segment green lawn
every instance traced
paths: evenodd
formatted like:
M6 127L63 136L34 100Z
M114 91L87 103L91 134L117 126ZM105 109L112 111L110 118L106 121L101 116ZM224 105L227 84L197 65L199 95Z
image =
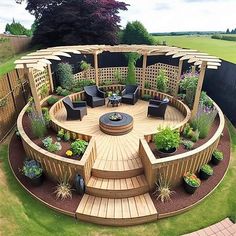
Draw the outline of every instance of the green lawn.
M155 36L155 39L160 42L166 41L167 44L171 46L179 46L177 47L196 49L200 51L205 52L231 62L236 63L236 42L228 41L223 40L213 39L212 40L210 36L198 36L200 37L194 36Z
M92 235L96 236L101 235L146 235L157 235L168 236L179 235L190 232L217 222L228 216L236 215L236 201L235 203L236 189L235 181L236 177L236 131L230 123L228 126L231 134L233 158L232 158L229 170L225 178L216 191L198 206L187 212L178 216L173 217L157 221L158 222L132 227L118 228L110 227L104 227L77 221L71 218L55 212L47 208L27 194L21 187L14 178L9 167L7 159L8 151L7 145L0 146L0 231L0 235L15 235L19 236L28 235L67 235Z

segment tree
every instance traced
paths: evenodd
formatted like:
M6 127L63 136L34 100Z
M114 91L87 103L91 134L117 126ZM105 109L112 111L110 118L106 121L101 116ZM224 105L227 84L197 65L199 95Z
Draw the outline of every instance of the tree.
M135 22L128 22L126 26L121 37L121 43L128 44L147 44L149 45L154 44L154 38L150 35L146 29L142 24L142 23L138 21L133 21Z
M139 59L141 55L137 53L129 53L127 54L128 60L128 71L126 83L128 85L136 85L136 81L135 68L136 61Z
M10 32L13 35L25 35L30 37L31 35L32 37L32 31L28 29L26 29L23 25L18 22L18 23L13 19L12 23L10 24L6 24L5 30L6 32Z
M230 32L229 28L227 28L226 33L226 34L230 34Z
M117 33L119 29L120 18L118 14L120 10L127 10L128 4L114 0L40 0L42 1L34 0L27 0L27 5L26 9L35 16L37 23L33 39L33 43L39 43L45 46L82 44L117 44Z

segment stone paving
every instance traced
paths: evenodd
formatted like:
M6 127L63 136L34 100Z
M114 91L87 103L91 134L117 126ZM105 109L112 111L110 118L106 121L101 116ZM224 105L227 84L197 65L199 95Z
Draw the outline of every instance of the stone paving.
M187 236L224 236L236 236L236 224L235 224L228 218L225 219L215 224L210 226L203 229L201 229L192 233L184 235Z

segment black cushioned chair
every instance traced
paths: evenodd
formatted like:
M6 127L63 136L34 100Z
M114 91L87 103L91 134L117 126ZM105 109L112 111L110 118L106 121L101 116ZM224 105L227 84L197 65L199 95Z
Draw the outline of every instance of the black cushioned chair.
M87 103L84 101L76 102L72 102L70 98L69 97L65 97L63 100L63 103L66 109L67 113L67 120L74 120L78 119L82 120L83 116L87 115Z
M105 105L105 93L99 89L96 85L92 85L94 86L86 86L84 87L85 95L86 100L88 105L93 108L96 107Z
M122 92L122 103L130 104L134 105L138 100L139 92L139 86L135 85L126 85L125 89Z
M165 113L167 106L169 102L169 99L165 98L164 100L156 100L152 99L149 101L148 110L147 116L151 115L149 116L159 117L164 119L165 117Z

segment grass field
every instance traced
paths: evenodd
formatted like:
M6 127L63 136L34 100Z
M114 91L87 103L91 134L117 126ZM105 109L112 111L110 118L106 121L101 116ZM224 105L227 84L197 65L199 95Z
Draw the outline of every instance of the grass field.
M194 36L155 36L155 39L160 42L166 41L167 44L171 46L179 46L177 47L196 49L200 51L205 52L231 62L236 63L236 42L228 41L223 40L213 39L212 40L210 36L198 36L200 37Z
M205 200L198 206L187 212L178 216L172 217L148 224L132 227L119 228L99 226L77 221L71 218L55 212L47 208L27 194L21 187L14 178L9 167L7 159L8 151L8 145L0 145L0 235L6 236L42 235L46 236L57 235L64 235L68 236L73 235L83 235L97 236L104 235L108 236L113 235L124 236L122 235L136 236L140 235L145 236L153 235L170 236L179 235L197 230L219 221L228 216L236 215L236 201L235 203L236 189L235 181L236 177L236 131L232 125L228 124L231 135L232 143L232 157L229 170L225 178L216 191Z

